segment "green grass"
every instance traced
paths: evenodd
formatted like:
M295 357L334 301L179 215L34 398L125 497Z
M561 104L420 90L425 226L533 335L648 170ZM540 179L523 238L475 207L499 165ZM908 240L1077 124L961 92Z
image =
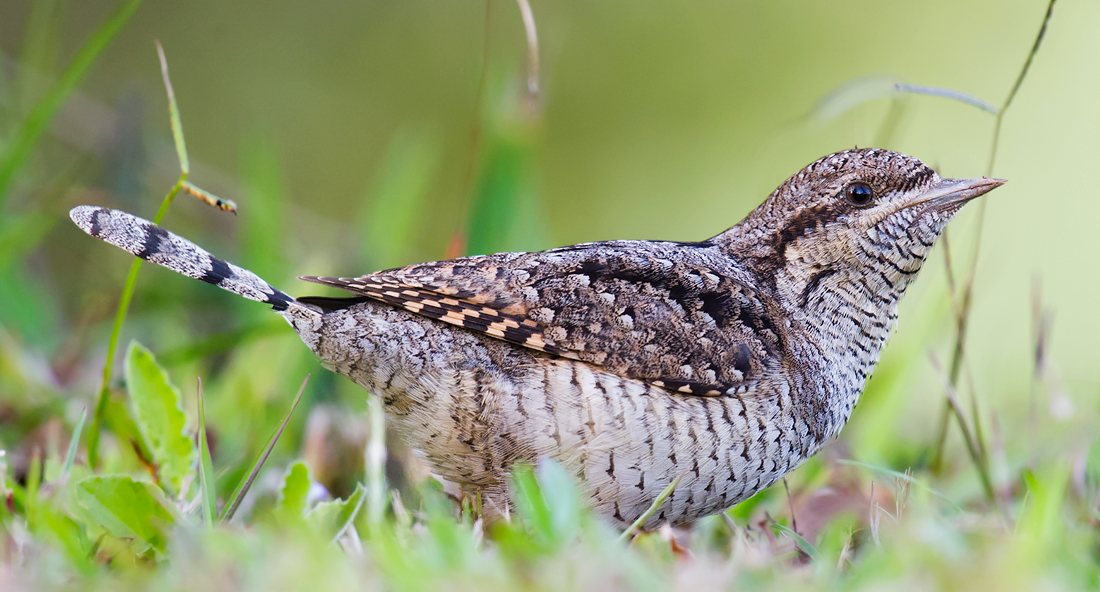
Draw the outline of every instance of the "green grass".
M0 309L17 311L26 324L0 327L0 589L286 590L383 588L399 590L724 589L1020 589L1096 588L1100 583L1100 407L1080 407L1067 417L1053 362L1044 353L1045 323L1036 326L1034 380L1000 396L1041 402L1026 411L1027 433L1003 433L998 417L983 413L966 382L964 341L973 266L924 320L949 318L948 369L928 364L924 350L894 355L881 364L856 415L882 419L863 423L773 488L687 529L621 533L587 510L572 476L552 461L514 469L515 510L508 520L487 524L478 519L479 499L453 500L386 429L381 404L344 380L318 368L289 330L269 330L258 309L153 270L140 275L138 261L107 260L109 287L73 273L78 252L94 248L84 235L62 257L69 298L109 288L110 302L87 305L95 314L68 337L23 339L27 326L40 333L61 333L61 308L0 289ZM540 137L537 105L520 95L483 108L480 155L458 244L475 251L546 247L541 231L520 233L540 220L531 171ZM380 267L420 255L415 214L441 164L437 142L426 132L404 130L395 135L351 223L359 240L342 263ZM290 256L277 235L296 214L285 195L286 166L263 139L244 146L246 200L241 217L245 263L267 275L280 273ZM138 3L125 2L18 124L0 153L0 209L5 188L47 185L29 164L49 119ZM27 271L46 249L56 211L24 198L0 222L0 267ZM930 367L942 378L944 392L923 393L929 408L944 406L944 437L933 431L923 443L904 442L896 433L907 419L883 405L915 370ZM181 189L218 209L230 203L190 184L191 162L161 49L171 128L181 172L155 216L160 221ZM133 333L152 347L131 341L118 374L112 351ZM880 136L892 136L896 122L889 115ZM997 112L997 128L1020 83ZM965 430L949 430L950 416Z

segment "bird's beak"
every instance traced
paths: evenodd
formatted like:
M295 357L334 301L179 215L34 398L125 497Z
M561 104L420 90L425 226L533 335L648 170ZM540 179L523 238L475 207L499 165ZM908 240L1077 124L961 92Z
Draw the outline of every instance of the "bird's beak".
M1006 182L1004 179L978 178L980 179L942 179L933 184L925 191L914 198L905 208L923 205L937 210L958 207L967 202L990 191Z

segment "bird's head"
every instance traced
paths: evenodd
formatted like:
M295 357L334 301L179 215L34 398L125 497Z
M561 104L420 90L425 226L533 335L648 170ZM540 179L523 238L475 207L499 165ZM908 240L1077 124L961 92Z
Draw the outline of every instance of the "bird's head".
M742 222L727 232L731 249L740 251L758 272L774 274L778 288L791 294L796 304L805 307L825 280L834 275L833 283L864 278L876 288L893 291L898 297L919 269L932 246L949 221L965 203L1004 183L1001 179L943 179L919 160L896 152L877 149L855 149L835 153L815 161L784 182L769 198Z

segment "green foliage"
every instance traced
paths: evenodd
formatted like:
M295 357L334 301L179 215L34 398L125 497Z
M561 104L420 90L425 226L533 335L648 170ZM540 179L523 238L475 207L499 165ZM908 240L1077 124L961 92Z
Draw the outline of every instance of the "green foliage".
M346 499L331 500L319 503L308 511L305 516L306 521L311 529L327 540L334 540L346 532L356 519L366 498L366 488L359 483L353 493Z
M109 476L92 476L75 483L75 500L81 511L76 512L83 520L91 537L97 537L103 531L119 539L130 540L135 554L142 555L151 549L161 553L166 552L168 545L168 528L182 521L174 505L165 497L164 492L153 484L136 481L129 476L113 475Z
M287 470L282 488L279 493L278 503L274 511L276 519L285 524L297 524L303 521L306 508L306 504L311 482L308 469L304 462L298 461L291 464Z
M652 518L664 503L673 493L684 476L684 472L678 476L667 486L658 495L643 514L636 519L621 535L621 540L626 540L642 529L648 520Z
M513 483L516 511L520 521L499 526L501 530L495 534L513 543L505 547L526 556L557 552L574 542L581 526L581 512L579 504L579 493L575 484L559 463L545 460L538 465L537 472L529 465L517 465L513 470Z
M158 469L158 477L174 491L179 491L186 476L192 472L192 467L196 459L196 452L192 440L185 433L186 417L183 412L180 391L169 380L167 374L157 363L153 354L134 340L128 348L125 361L125 373L133 417Z

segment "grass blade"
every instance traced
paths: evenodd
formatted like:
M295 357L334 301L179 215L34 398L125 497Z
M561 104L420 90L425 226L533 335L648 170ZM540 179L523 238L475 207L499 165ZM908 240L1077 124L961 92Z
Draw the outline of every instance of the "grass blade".
M917 485L937 497L949 504L954 510L961 514L965 513L963 509L948 497L939 491L926 485L922 482L911 475L894 470L886 467L858 461L846 459L838 459L836 463L840 464L858 467L888 475L906 482Z
M79 445L87 415L87 406L82 411L80 418L73 432L70 442L65 460L59 477L58 482L63 485L66 483L71 471ZM0 479L2 479L2 474L0 474Z
M936 87L914 85L899 83L894 86L896 91L900 92L941 97L951 99L965 103L983 110L995 116L999 114L998 109L989 103L981 99L965 93L951 89Z
M629 540L657 511L674 491L687 472L685 471L673 480L657 497L646 511L637 519L620 535L619 540L622 542Z
M296 408L303 394L310 377L308 374L303 381L295 398L285 417L269 438L262 452L253 463L246 478L236 488L230 497L230 501L220 518L222 524L228 523L232 518L244 497L262 468L282 434Z
M949 407L958 420L958 424L969 454L979 475L987 500L992 504L996 504L996 496L989 473L987 460L982 452L984 446L977 441L972 434L962 410L957 400L955 386L951 384L950 379L944 372L942 367L934 356L930 356L932 365L941 378ZM981 419L974 416L973 420L976 424Z
M200 460L199 466L200 486L200 494L202 498L202 507L204 524L211 528L214 524L214 516L216 512L216 502L214 476L205 425L204 408L204 393L201 378L198 378L197 387Z
M57 81L34 106L17 130L12 141L0 161L0 209L16 174L22 167L37 141L57 112L99 54L116 35L138 7L143 0L126 0L111 17L98 28L81 48L69 66Z
M168 66L163 48L159 40L156 40L156 46L161 67L162 77L165 85L169 107L170 120L174 143L179 160L181 172L185 175L189 174L189 159L186 148L178 106L168 72Z
M799 549L805 553L815 563L819 562L821 558L820 552L808 541L802 536L792 529L780 523L774 522L772 524L773 529L785 535L791 539Z

